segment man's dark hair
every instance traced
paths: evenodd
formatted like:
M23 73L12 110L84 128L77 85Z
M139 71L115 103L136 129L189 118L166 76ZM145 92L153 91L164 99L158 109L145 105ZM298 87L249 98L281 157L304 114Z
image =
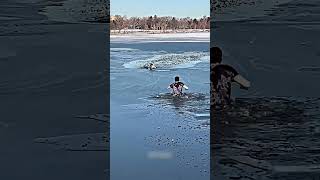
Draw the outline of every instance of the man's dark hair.
M175 81L179 81L179 76L176 76L175 79Z
M213 47L211 48L210 49L210 63L221 63L222 59L222 50L218 47Z

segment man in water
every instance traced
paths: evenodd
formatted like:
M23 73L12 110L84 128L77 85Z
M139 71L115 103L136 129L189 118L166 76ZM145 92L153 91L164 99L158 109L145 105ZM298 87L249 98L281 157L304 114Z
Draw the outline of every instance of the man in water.
M172 89L172 93L174 96L178 96L183 94L182 89L183 91L183 88L187 90L188 90L188 88L184 83L179 81L179 76L176 76L175 78L175 82L169 85L168 88L168 89L170 88Z
M222 105L224 107L232 102L231 101L231 82L235 82L239 84L241 89L248 89L250 86L250 82L241 76L234 68L230 66L225 64L221 64L222 60L222 50L218 47L211 47L210 50L211 78L211 104L214 108L218 105Z

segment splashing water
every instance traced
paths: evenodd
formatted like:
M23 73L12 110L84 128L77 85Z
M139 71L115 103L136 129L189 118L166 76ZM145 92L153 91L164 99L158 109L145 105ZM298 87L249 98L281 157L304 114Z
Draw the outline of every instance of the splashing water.
M122 65L126 68L143 68L150 63L152 63L158 68L185 68L192 67L198 63L206 61L209 61L209 53L207 52L186 52L184 53L179 53L181 54L176 53L166 54L156 55L150 58L148 58L144 60L138 60L129 62Z

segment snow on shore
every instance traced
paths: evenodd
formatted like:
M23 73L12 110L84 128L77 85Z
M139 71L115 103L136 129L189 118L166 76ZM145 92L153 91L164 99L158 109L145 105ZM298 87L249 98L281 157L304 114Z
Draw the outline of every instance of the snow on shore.
M176 33L172 33L152 34L144 32L134 32L136 33L120 34L111 34L110 37L110 41L116 43L138 43L144 42L142 43L149 42L210 42L210 32L204 32Z

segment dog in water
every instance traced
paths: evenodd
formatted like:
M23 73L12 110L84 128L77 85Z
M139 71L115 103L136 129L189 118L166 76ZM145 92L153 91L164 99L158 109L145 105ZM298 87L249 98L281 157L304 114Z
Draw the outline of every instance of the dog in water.
M156 67L153 63L149 63L149 64L144 65L144 69L145 68L149 70L155 70L156 68Z

